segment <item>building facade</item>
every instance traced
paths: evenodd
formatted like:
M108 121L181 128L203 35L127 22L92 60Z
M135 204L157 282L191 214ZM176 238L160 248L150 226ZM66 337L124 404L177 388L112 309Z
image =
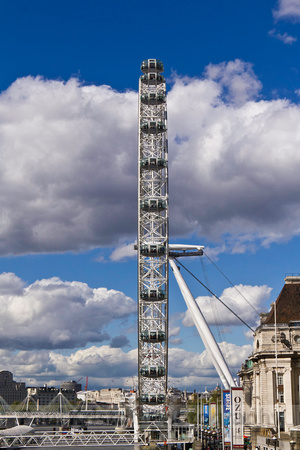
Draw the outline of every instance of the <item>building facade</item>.
M276 447L282 450L289 450L294 444L295 448L300 449L300 394L299 390L300 374L300 277L292 277L285 278L285 284L275 303L273 303L269 313L261 314L261 322L255 332L253 353L242 367L239 374L243 388L245 409L245 432L251 436L252 448L256 446L263 450Z
M11 404L15 402L22 402L26 398L27 394L25 383L21 382L15 382L13 379L13 374L8 371L2 370L0 373L0 395L6 403Z
M71 390L61 389L55 388L46 385L42 387L31 387L27 389L28 395L34 399L39 407L46 406L51 403L59 405L60 403L59 399L59 395L62 395L65 401L76 404L77 398L75 390Z
M77 393L77 398L83 401L87 401L90 403L98 403L110 405L118 405L124 401L124 394L122 389L118 388L109 388L105 389L98 390L90 391L92 390L85 391L81 391Z

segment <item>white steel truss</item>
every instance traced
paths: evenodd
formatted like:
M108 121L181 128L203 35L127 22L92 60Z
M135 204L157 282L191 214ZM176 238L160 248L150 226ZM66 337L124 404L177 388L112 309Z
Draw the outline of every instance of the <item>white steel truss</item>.
M123 449L134 445L138 446L149 445L149 437L153 431L160 433L161 440L160 441L161 447L168 438L166 434L162 433L155 422L149 422L144 432L139 434L137 440L132 430L122 430L122 433L110 429L106 430L101 430L87 431L83 430L65 431L48 431L40 432L36 431L32 434L0 437L0 447L5 448L20 448L27 447L31 448L44 447L48 448L55 447L69 447L73 446L96 447L110 447L115 446ZM169 442L175 444L193 442L194 438L193 429L190 428L187 435L174 438Z
M160 430L167 429L166 405L167 391L168 352L168 245L169 239L168 222L169 218L168 209L168 162L167 129L166 85L162 73L164 69L161 61L154 59L149 59L142 62L141 69L143 73L139 81L139 131L138 174L139 182L138 205L138 285L139 310L138 315L139 351L138 361L139 379L138 391L139 397L139 424L144 430L148 422L155 422Z

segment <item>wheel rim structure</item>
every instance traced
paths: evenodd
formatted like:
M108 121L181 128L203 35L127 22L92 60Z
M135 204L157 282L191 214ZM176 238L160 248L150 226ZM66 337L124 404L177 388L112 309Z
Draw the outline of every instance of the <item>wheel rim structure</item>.
M155 422L156 435L158 430L167 430L167 403L168 347L168 257L169 235L168 160L166 84L162 73L164 69L162 62L156 59L149 59L142 62L141 69L143 73L139 80L139 138L138 161L138 307L138 366L139 428L148 428L150 422Z

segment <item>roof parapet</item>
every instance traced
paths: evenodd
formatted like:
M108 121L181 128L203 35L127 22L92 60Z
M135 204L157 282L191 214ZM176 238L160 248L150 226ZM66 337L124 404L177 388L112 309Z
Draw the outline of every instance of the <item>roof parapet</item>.
M285 283L286 284L300 284L300 276L288 276L284 279Z

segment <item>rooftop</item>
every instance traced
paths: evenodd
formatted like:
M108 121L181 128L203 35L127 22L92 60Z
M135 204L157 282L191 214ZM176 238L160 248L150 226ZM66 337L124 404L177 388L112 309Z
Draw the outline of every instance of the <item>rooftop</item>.
M276 323L288 323L292 321L300 321L300 276L290 276L285 278L285 284L277 299L275 303L276 307ZM274 316L274 305L273 303L271 310L265 319L264 324L271 324L275 323Z

